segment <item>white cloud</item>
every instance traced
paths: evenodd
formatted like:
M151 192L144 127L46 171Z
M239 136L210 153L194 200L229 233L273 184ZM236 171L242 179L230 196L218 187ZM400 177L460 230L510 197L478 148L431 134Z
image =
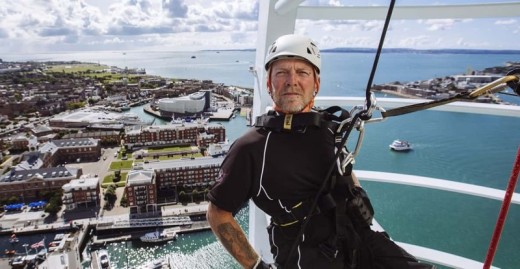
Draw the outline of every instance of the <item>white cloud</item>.
M425 20L421 22L425 24L428 26L427 30L432 31L447 30L451 28L454 25L455 21L454 19L433 19L429 20Z
M427 45L432 43L432 41L429 36L425 35L421 35L417 36L414 36L400 39L399 43L397 44L401 47L414 48L419 47L423 47Z
M518 23L516 19L509 19L507 20L499 20L495 21L495 25L517 25Z
M28 0L18 1L0 0L0 53L8 53L15 51L82 50L140 49L147 48L177 50L175 49L202 49L206 47L222 49L231 48L251 48L255 46L259 2L264 0L115 0ZM490 19L480 24L472 20L400 20L391 22L385 46L434 46L455 47L463 45L481 45L501 47L513 46L515 42L512 36L520 31L517 18L495 20ZM376 20L311 21L299 20L295 32L309 35L326 46L375 47L378 42L384 21ZM378 0L306 0L303 5L324 5L331 6L354 5L387 5L386 1ZM487 37L474 34L476 29L487 29ZM473 33L463 42L457 42L458 37L466 33ZM489 35L493 35L493 45L480 40L489 39ZM403 0L402 5L413 4L408 0ZM425 0L420 0L424 4L431 4Z

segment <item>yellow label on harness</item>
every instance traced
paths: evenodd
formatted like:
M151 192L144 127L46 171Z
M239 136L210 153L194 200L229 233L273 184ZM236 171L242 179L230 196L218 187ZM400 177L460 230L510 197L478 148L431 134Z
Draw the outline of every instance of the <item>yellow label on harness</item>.
M285 114L283 129L284 127L284 130L291 130L292 126L292 122L293 114Z

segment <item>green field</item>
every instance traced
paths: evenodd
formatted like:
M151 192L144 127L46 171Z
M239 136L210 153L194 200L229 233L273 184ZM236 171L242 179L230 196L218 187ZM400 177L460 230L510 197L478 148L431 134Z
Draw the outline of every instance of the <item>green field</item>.
M92 72L104 70L110 68L108 67L110 66L91 63L83 63L79 64L70 64L56 65L50 66L49 71L54 72L74 73L78 73L83 72L92 71Z
M109 71L102 71L111 68L106 65L91 63L78 63L76 64L70 64L54 65L49 67L50 72L60 73L75 74L80 74L87 77L98 78L105 80L112 81L117 81L123 78L127 78L130 82L134 83L136 79L143 77L143 75L129 74L113 74Z

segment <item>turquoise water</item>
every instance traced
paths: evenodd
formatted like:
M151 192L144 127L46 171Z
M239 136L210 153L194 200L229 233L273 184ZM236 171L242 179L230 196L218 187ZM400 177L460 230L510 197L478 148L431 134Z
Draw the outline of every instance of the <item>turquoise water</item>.
M393 172L448 179L500 189L506 188L516 152L520 144L520 119L514 118L428 111L423 111L389 119L383 122L368 125L362 150L356 161L355 169ZM484 260L500 206L500 202L439 191L387 184L363 182L376 209L376 217L395 240L421 245L449 252L480 261ZM249 87L253 87L253 76L246 70L253 64L254 52L223 51L219 53L209 52L128 52L124 55L118 52L30 55L33 60L74 60L98 62L111 65L145 68L148 73L175 78L211 79L215 82ZM383 54L374 83L420 80L462 73L468 70L480 70L486 67L502 65L507 61L520 61L520 55L411 54ZM182 235L178 241L155 247L136 245L113 244L109 246L110 255L119 269L137 265L171 252L180 268L239 268L216 241L211 232ZM322 90L320 94L334 96L338 95L363 96L373 59L373 54L323 53ZM494 262L499 268L517 268L520 263L520 228L520 206L512 204ZM223 123L226 127L228 138L232 141L247 129L244 118L238 117L232 121ZM388 151L388 145L396 138L409 140L415 149L406 155ZM27 56L13 55L3 61L26 60ZM145 117L150 117L138 107L131 110ZM240 214L243 224L247 223L247 213ZM189 58L196 53L197 59Z

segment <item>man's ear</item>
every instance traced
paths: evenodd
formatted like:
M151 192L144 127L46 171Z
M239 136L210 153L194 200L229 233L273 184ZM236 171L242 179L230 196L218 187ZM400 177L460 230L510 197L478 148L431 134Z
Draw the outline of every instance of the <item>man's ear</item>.
M320 89L320 78L318 75L315 80L315 95L318 94L318 93Z
M267 90L269 95L273 94L272 93L272 90L271 79L269 75L268 76L268 77L266 81Z

